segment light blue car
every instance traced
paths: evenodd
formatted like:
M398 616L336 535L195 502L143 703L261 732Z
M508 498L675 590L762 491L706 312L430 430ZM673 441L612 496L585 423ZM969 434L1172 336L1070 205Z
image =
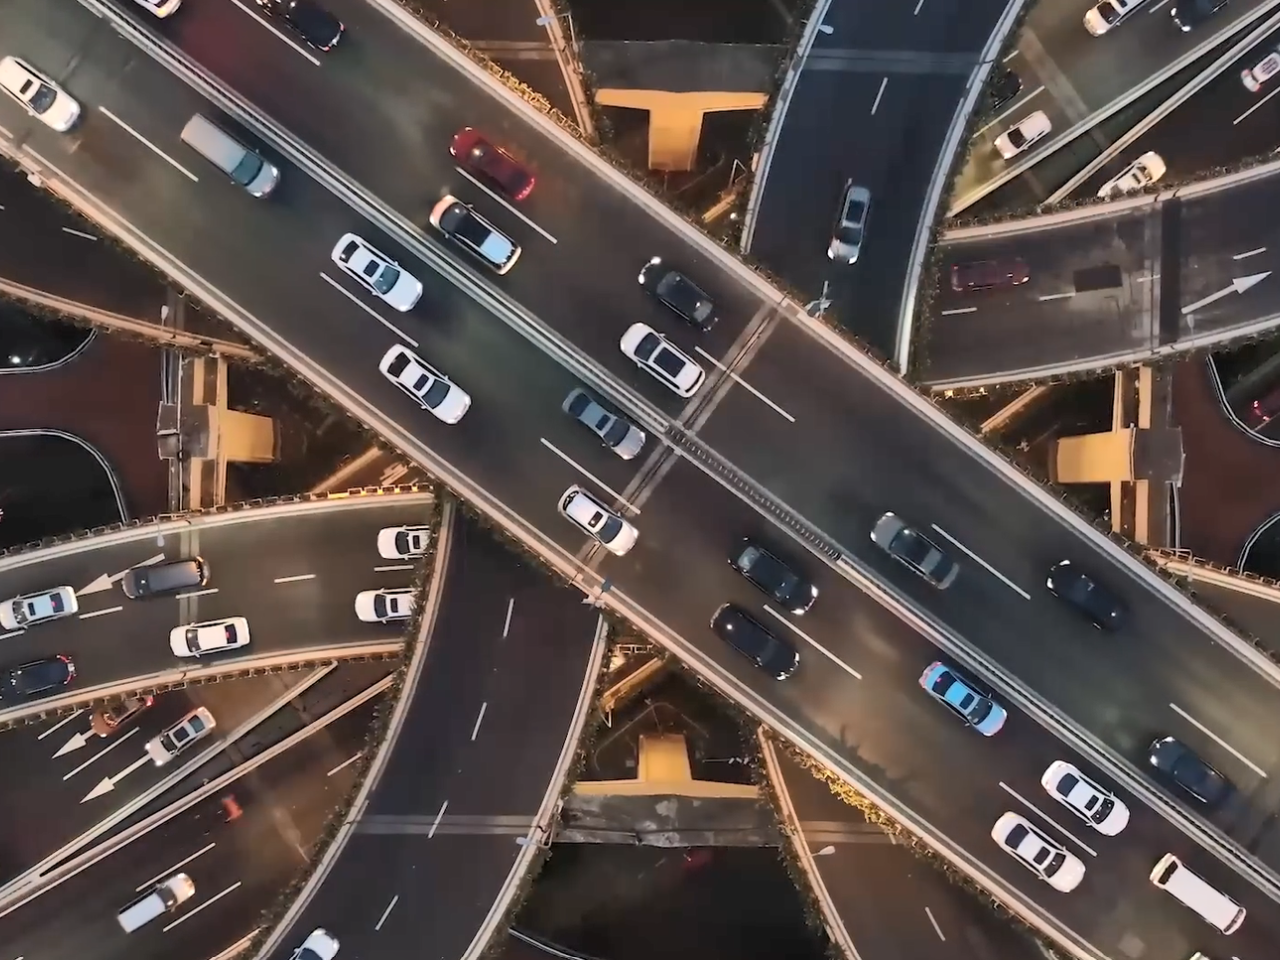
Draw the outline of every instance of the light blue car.
M1007 711L988 697L978 692L970 681L940 662L934 662L926 668L919 680L920 686L959 716L967 723L985 736L992 736L1001 729L1007 718Z

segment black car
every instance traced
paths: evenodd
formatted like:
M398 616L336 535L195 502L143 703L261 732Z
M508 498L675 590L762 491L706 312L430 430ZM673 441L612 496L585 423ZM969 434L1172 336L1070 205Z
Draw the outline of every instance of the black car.
M818 594L818 588L798 575L785 563L765 548L749 539L744 539L729 559L730 565L757 588L780 604L793 615L803 615L813 604Z
M1221 11L1228 4L1229 0L1178 0L1177 4L1171 8L1171 16L1181 31L1188 32Z
M282 20L311 47L326 52L332 49L340 40L345 28L341 21L322 7L310 0L256 0L265 12Z
M76 676L74 662L67 655L58 655L26 663L7 669L0 676L0 701L22 701L69 683Z
M682 273L666 266L660 257L653 257L642 269L638 277L639 283L662 303L687 322L704 331L709 330L716 322L715 304L707 294Z
M777 680L786 680L798 666L799 654L792 646L774 635L761 624L739 607L726 603L717 610L711 621L711 629L723 640Z
M1227 778L1174 737L1164 737L1154 741L1149 748L1148 762L1160 777L1208 807L1215 807L1225 800L1235 788Z
M1106 588L1080 570L1068 560L1064 560L1051 568L1046 583L1048 590L1080 611L1099 629L1118 630L1125 621L1125 608L1119 599Z
M990 110L994 112L1015 98L1022 91L1022 81L1014 71L998 63L993 69L988 81L988 93L990 100Z

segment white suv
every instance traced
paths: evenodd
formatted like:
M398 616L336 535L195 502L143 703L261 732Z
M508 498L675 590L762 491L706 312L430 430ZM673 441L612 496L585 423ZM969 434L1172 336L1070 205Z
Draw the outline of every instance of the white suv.
M1264 84L1280 72L1280 52L1273 51L1266 56L1253 67L1241 72L1241 80L1246 89L1254 93L1258 93Z
M210 711L204 707L198 707L190 712L179 721L156 737L146 743L145 750L156 766L163 766L194 743L210 734L216 728L216 723Z
M355 234L343 234L330 255L334 263L369 292L400 312L406 312L414 307L423 293L423 286L419 280L406 271L395 261Z
M684 398L691 398L705 381L705 371L687 355L681 351L663 336L644 323L635 323L626 332L620 342L621 351L647 373L662 382L678 395Z
M82 113L79 103L53 81L19 58L7 56L0 60L0 87L23 107L29 113L57 132L68 132Z
M402 345L397 344L389 349L380 362L379 368L383 375L414 400L419 405L447 424L456 424L461 420L471 404L471 397L442 373Z
M612 553L618 556L625 555L634 545L638 538L638 529L613 512L593 495L579 486L573 485L565 492L558 505L559 512Z
M74 589L69 586L62 586L13 598L0 604L0 628L8 630L20 630L49 621L73 615L78 612L78 602Z
M1160 180L1167 171L1166 163L1159 154L1153 151L1148 151L1136 159L1122 171L1102 186L1097 193L1098 198L1107 198L1140 191Z
M1050 120L1044 111L1035 111L995 139L994 145L1002 157L1007 160L1024 151L1040 139L1049 134L1052 128Z

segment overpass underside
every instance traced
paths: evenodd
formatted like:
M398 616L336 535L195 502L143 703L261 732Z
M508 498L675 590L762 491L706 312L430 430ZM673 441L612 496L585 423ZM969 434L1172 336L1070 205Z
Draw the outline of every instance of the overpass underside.
M1223 615L1234 626L1255 639L1260 647L1273 657L1280 656L1280 581L1229 568L1196 558L1185 551L1153 551L1149 554L1167 572L1185 580L1196 597L1207 607Z

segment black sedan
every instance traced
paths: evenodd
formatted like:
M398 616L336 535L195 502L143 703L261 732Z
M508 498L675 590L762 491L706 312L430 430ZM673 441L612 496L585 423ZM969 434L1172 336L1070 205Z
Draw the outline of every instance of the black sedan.
M775 555L759 544L745 538L729 559L731 566L740 573L759 590L783 606L787 611L797 616L803 615L813 604L818 594L818 588L803 578Z
M642 269L638 277L639 283L663 304L687 322L704 331L710 330L717 320L714 303L706 293L682 273L665 265L660 257L653 257Z
M267 13L282 20L310 46L321 51L328 52L338 43L342 36L345 28L339 19L312 0L256 0L260 7Z
M799 654L790 644L774 635L765 627L739 607L726 603L716 610L711 621L711 628L720 638L771 676L778 680L786 680L798 666Z
M1064 560L1051 568L1046 583L1049 591L1078 610L1098 629L1118 630L1125 621L1125 607L1116 596L1069 561Z
M1172 737L1156 739L1150 746L1148 760L1151 767L1162 779L1208 807L1215 807L1224 801L1234 789L1230 781L1223 775L1184 744Z
M19 702L48 692L71 682L76 674L74 662L67 655L57 655L45 659L33 661L9 668L0 675L0 701Z

